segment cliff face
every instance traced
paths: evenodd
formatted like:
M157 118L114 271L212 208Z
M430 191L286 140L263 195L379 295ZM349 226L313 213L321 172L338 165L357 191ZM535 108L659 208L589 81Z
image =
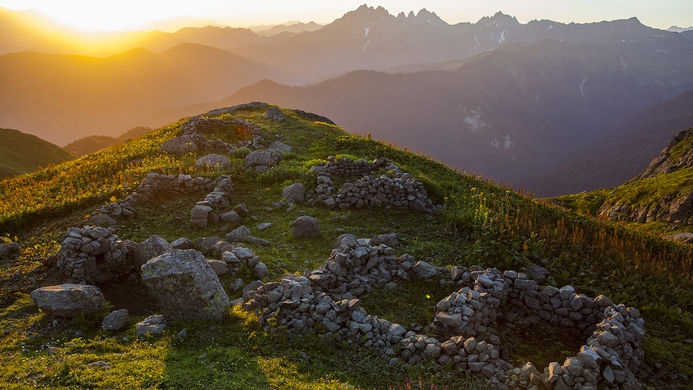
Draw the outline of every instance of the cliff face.
M631 221L643 223L656 221L660 221L679 224L693 224L693 185L691 181L693 174L693 127L677 134L668 146L650 164L642 173L624 185L615 189L612 193L616 196L606 198L599 209L599 215L615 221ZM656 196L661 190L672 186L676 189L660 197ZM618 195L619 192L633 192L627 199Z
M662 152L658 157L653 160L650 164L636 179L652 177L662 174L670 173L683 168L689 168L693 167L693 127L680 132L674 137L669 145Z

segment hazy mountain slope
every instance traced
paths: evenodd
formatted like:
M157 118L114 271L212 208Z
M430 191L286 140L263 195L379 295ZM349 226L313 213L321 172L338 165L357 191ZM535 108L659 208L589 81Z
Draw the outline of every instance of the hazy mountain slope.
M256 33L260 35L269 37L274 36L278 34L285 33L290 33L294 34L305 32L310 32L318 30L324 26L321 25L311 21L312 22L304 23L299 22L275 25L267 28L254 29Z
M660 221L674 224L679 227L693 224L693 127L678 133L669 144L650 164L641 174L621 186L573 195L568 195L556 198L557 202L564 206L586 213L597 215L616 221L626 221L644 223Z
M423 151L449 164L516 184L529 174L539 174L559 163L567 154L606 136L605 131L622 119L646 107L677 95L693 86L693 48L686 41L668 41L662 42L605 44L601 45L546 41L506 46L471 59L454 71L424 72L394 75L376 72L355 72L308 87L289 87L266 81L241 89L222 104L253 100L267 100L325 113L336 122L362 134L369 132L375 137L419 151ZM667 53L658 52L665 42L670 44Z
M64 143L95 133L106 135L115 134L138 120L166 108L219 99L238 88L266 77L283 78L283 72L220 49L194 44L183 44L158 54L139 49L104 58L43 54L26 52L0 56L0 126L21 128L55 142Z
M136 127L117 137L103 136L88 136L74 141L64 146L64 149L76 156L81 156L95 152L120 143L126 142L130 139L142 136L152 131L152 129L145 127Z
M693 90L672 99L642 110L605 131L608 136L577 151L565 158L545 174L521 179L522 186L530 188L539 196L552 196L616 186L633 177L643 170L661 151L681 128L693 127Z
M37 168L59 163L74 158L71 154L57 146L51 143L32 135L23 133L17 130L0 128L0 177L6 177L33 171Z

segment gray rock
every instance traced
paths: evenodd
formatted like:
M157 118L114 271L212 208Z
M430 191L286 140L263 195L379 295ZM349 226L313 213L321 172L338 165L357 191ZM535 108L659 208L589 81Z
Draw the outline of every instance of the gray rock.
M381 245L379 244L384 244L391 247L395 247L399 245L399 239L397 233L390 233L386 234L382 234L374 236L371 240L371 245L376 246Z
M169 243L164 239L156 235L152 235L146 240L139 244L135 252L135 258L136 266L139 267L145 264L148 260L170 251L172 249Z
M172 249L192 249L194 248L194 244L190 239L184 238L179 238L172 242L170 245Z
M68 284L50 286L42 287L33 291L30 295L32 299L41 310L50 316L59 317L74 317L81 314L89 314L98 312L102 310L105 304L105 298L101 291L97 287L90 285Z
M221 240L218 236L212 236L210 237L206 237L198 238L195 242L195 249L203 253L210 253Z
M262 230L264 230L272 226L272 223L261 223L256 225L257 229Z
M236 257L242 261L247 261L255 257L254 253L251 249L243 247L236 247L232 252Z
M548 269L533 263L531 263L525 266L526 273L528 274L530 278L540 283L544 282L550 273Z
M246 156L244 163L246 167L254 168L259 167L271 167L277 165L281 160L281 154L279 151L272 149L267 149L263 150L257 150L252 152Z
M142 337L154 335L162 333L166 328L165 318L161 315L153 315L146 318L142 322L137 323L136 328L137 336Z
M418 278L425 279L429 279L435 276L437 272L436 268L430 264L426 262L422 261L418 261L412 269Z
M565 360L563 367L564 372L566 371L574 378L579 377L583 372L583 367L578 358L574 357L570 357Z
M343 245L350 248L356 246L357 242L357 238L354 234L344 233L339 236L335 242L334 249L338 248Z
M123 329L127 327L129 323L129 312L125 309L113 311L103 318L102 323L102 329L106 331L118 331Z
M283 154L292 152L292 150L293 150L291 146L279 141L273 141L269 146L268 148L271 149L277 150Z
M319 222L316 218L308 216L299 216L293 224L292 235L299 238L312 237L319 237L321 234L319 224Z
M207 262L218 277L224 275L229 272L229 268L226 262L224 261L217 260L211 259L207 259Z
M302 183L294 183L284 188L282 192L282 196L292 203L303 203L304 201L305 192L304 187Z
M245 226L240 226L229 233L225 235L225 239L230 242L239 242L243 241L246 237L250 236L251 234L250 230Z
M117 222L115 219L105 214L103 214L99 213L99 214L94 215L87 219L87 222L94 225L99 226L112 226L116 224Z
M15 241L10 243L0 243L0 259L13 259L21 254L21 248Z
M160 148L161 151L173 154L180 155L198 151L204 147L206 143L206 138L198 134L186 134L169 140L163 143Z
M194 250L174 250L148 261L141 269L142 282L156 298L162 311L167 318L175 321L220 319L225 315L229 302L228 297L221 285L217 276L201 253Z
M613 384L615 380L615 377L613 371L610 366L608 366L603 370L602 375L604 379L605 379L608 384Z
M231 161L226 156L218 154L210 154L200 158L196 162L196 168L204 168L206 167L212 170L226 170L230 169L231 165Z
M269 119L276 122L281 122L285 120L287 116L283 113L281 109L275 106L270 106L266 111L263 116L264 119Z
M255 276L259 279L264 279L268 277L269 277L269 271L267 267L264 263L260 262L254 267Z
M234 224L239 223L241 218L240 217L238 213L234 211L230 211L220 215L220 219L225 222L228 223Z

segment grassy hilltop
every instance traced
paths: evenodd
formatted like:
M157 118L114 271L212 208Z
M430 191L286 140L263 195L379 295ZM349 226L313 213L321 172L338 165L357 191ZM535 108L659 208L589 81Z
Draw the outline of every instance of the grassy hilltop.
M646 318L646 358L654 373L641 381L661 385L687 387L682 375L693 376L693 249L552 206L481 179L459 173L427 158L365 138L351 136L339 128L290 112L282 123L262 119L263 109L238 111L232 115L258 124L267 134L280 133L294 151L285 155L280 164L261 174L242 166L247 149L242 148L229 155L233 165L226 173L195 169L196 154L177 158L159 152L159 145L180 133L181 120L147 135L40 171L0 181L0 236L17 241L25 250L18 260L0 262L0 382L15 388L213 388L344 389L349 385L381 389L402 384L409 378L449 389L484 388L484 382L427 365L410 368L394 365L365 348L330 343L310 337L294 339L264 333L253 316L234 308L222 323L179 324L169 328L160 339L136 340L134 322L127 331L109 335L100 330L98 318L80 318L73 323L54 321L38 311L27 294L35 288L61 282L56 272L43 261L58 250L61 237L69 226L81 225L93 210L107 201L126 197L150 171L210 176L229 173L234 183L234 203L246 203L254 216L241 221L257 236L273 243L267 247L249 245L270 269L270 279L320 266L329 255L336 237L345 232L367 237L386 232L398 232L403 243L396 250L437 265L474 265L520 270L531 261L551 270L548 283L555 286L572 285L587 296L606 295L616 302L638 307ZM431 199L445 208L432 215L396 209L329 210L323 206L267 209L272 202L280 201L282 187L300 180L308 190L315 189L315 178L309 173L309 167L331 155L369 159L387 157L424 184ZM205 194L190 194L178 197L166 196L137 206L137 217L120 220L115 231L122 239L142 240L155 233L170 241L182 237L222 236L236 226L197 229L189 227L190 209ZM430 322L430 307L449 292L430 284L402 284L395 293L372 292L362 302L369 313L405 324ZM127 308L136 321L156 311L145 290L132 280L102 288L113 308ZM512 341L518 344L511 362L562 360L566 356L559 339L541 347L530 331ZM294 239L288 225L303 213L320 219L322 238ZM218 130L216 137L230 141L242 136ZM261 231L254 228L258 222L272 222L272 227ZM232 280L221 277L225 289ZM176 336L185 327L187 336ZM91 363L105 361L106 367ZM249 282L251 275L239 275Z

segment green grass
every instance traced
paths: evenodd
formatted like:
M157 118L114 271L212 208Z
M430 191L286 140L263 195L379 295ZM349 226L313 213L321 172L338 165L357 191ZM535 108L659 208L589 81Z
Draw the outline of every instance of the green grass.
M673 325L690 321L689 311L693 309L692 250L630 229L567 212L473 177L463 175L429 159L364 138L349 136L336 126L306 121L292 114L281 125L262 119L262 111L248 110L237 115L260 125L268 135L278 131L294 149L279 165L260 175L242 166L247 149L230 154L234 185L233 204L246 203L254 215L241 220L257 236L271 241L271 247L251 247L269 267L271 279L317 267L329 256L336 237L344 232L366 237L386 232L398 232L402 242L397 251L437 265L473 265L519 270L530 260L551 270L550 283L558 286L569 284L592 297L602 293L617 301L641 308L646 316L664 306L674 311L669 322L647 322L652 352L647 356L670 371L681 372L692 365L684 339L693 338L690 329ZM252 317L237 311L221 324L184 324L167 331L159 340L135 342L133 325L124 333L109 336L94 329L73 346L69 328L44 335L29 343L29 334L48 323L25 296L36 286L58 283L59 277L41 261L57 251L61 236L69 226L81 225L88 214L111 197L124 198L150 170L208 176L219 174L193 168L197 154L176 158L158 153L158 145L179 133L179 121L143 137L36 173L0 181L0 235L15 236L26 251L17 261L0 260L0 322L10 332L0 336L1 364L7 368L0 380L21 388L26 386L84 388L96 387L219 388L269 388L340 388L326 383L328 376L366 388L380 389L422 376L425 382L450 388L483 388L483 384L455 373L441 373L434 367L391 367L387 360L361 348L331 344L315 336L290 340L281 335L265 335ZM300 205L292 210L266 208L280 199L283 186L299 180L310 190L316 183L307 168L331 155L373 159L386 156L424 183L433 201L445 204L443 211L432 216L399 209L330 210L319 206ZM118 236L140 241L155 233L167 239L222 236L237 226L219 226L202 229L189 228L189 209L206 194L198 193L181 196L166 196L137 206L138 217L120 220L116 228ZM424 323L430 318L429 308L449 292L427 285L411 283L392 291L374 291L365 296L363 306L375 314L407 324ZM305 213L319 219L323 236L315 239L294 239L290 233L290 223ZM188 328L188 341L176 341L173 336L184 326ZM108 370L85 365L100 359L113 364ZM266 231L255 228L261 221L273 223ZM231 140L237 135L219 132L216 136ZM128 299L112 299L120 305L127 305ZM59 348L53 352L46 351L46 343ZM251 274L241 273L245 281L253 280ZM222 284L227 288L230 277L223 277ZM528 351L517 359L532 358ZM528 342L530 352L536 345Z
M70 153L51 143L33 135L23 133L17 130L7 129L0 129L0 178L12 176L33 171L40 167L45 167L72 159L73 157Z

